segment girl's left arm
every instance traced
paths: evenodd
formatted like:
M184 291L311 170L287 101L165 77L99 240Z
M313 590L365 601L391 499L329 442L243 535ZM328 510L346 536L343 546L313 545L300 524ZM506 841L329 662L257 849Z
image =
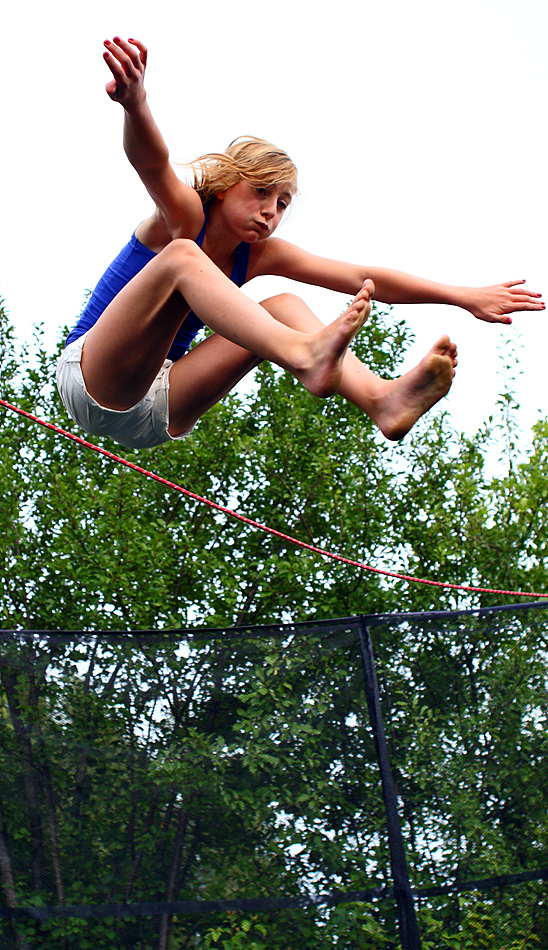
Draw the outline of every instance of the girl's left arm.
M523 287L524 280L510 281L486 287L454 286L436 282L391 269L346 263L319 257L278 238L270 238L257 246L257 257L254 276L261 274L272 274L354 295L360 290L365 279L371 278L375 285L375 298L386 303L432 303L453 305L469 311L478 319L488 322L508 324L512 322L509 314L519 311L541 311L546 308L539 293L531 292Z
M124 107L124 147L126 154L161 213L163 223L168 229L172 237L188 236L193 237L199 233L204 217L201 201L196 191L177 177L171 165L167 146L149 108L144 83L147 55L147 49L139 40L133 39L126 41L117 36L113 41L106 40L103 56L113 78L105 85L109 97Z

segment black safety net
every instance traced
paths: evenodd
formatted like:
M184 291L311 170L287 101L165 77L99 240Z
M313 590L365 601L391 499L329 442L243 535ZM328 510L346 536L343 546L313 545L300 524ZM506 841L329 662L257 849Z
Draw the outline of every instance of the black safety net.
M4 950L175 950L198 947L237 950L359 950L363 948L394 950L525 950L548 947L548 604L536 604L453 613L391 614L246 629L109 632L0 631L0 873L1 877L0 946Z

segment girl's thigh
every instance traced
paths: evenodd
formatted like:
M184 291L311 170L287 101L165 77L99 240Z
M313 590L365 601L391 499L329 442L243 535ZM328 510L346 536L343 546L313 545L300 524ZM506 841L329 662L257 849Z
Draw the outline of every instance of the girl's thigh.
M82 355L82 371L88 391L101 405L120 410L126 409L138 402L148 390L166 358L176 333L190 310L179 292L173 289L170 283L163 279L163 272L156 258L129 282L107 307L95 325L88 331Z
M203 414L219 401L249 372L261 362L254 354L216 333L215 332L194 347L173 365L170 372L169 401L169 433L173 438L189 430Z

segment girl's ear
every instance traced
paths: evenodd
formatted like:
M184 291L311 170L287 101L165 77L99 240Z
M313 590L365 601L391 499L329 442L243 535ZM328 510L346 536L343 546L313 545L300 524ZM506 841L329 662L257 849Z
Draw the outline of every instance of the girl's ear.
M224 199L226 192L220 192L216 194L213 197L220 201L224 200Z

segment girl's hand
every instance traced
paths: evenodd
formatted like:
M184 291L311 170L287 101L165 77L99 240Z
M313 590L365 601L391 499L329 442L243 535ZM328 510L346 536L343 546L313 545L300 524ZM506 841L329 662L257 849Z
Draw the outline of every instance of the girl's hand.
M108 40L104 42L105 50L103 57L114 78L106 84L106 91L110 98L122 104L124 108L130 111L141 104L146 97L144 86L144 76L147 58L147 48L139 41L135 39L130 39L126 42L116 35L112 41Z
M526 280L517 280L482 288L467 288L465 292L465 302L461 305L470 312L478 319L492 323L512 324L512 319L508 314L519 311L541 311L545 309L545 304L541 300L541 294L529 291L521 287Z

